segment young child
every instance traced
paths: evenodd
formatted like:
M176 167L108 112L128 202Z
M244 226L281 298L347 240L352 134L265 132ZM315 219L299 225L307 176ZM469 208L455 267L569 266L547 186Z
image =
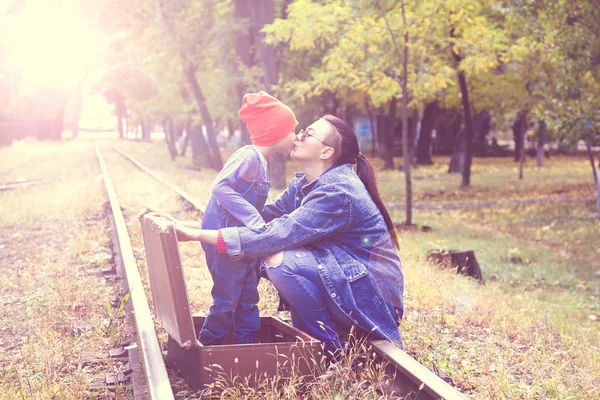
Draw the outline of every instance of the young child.
M298 123L292 110L288 106L263 91L257 93L249 93L244 96L238 115L247 126L253 144L242 147L231 156L213 183L212 194L201 223L202 229L217 229L234 226L244 226L259 231L264 229L264 222L260 214L266 200L270 186L267 173L267 160L273 152L289 153L292 149L295 135L294 131ZM259 329L258 292L257 259L246 258L236 261L231 260L229 256L217 253L216 246L203 243L207 264L213 280L212 296L213 301L198 339L204 345L212 345L221 344L222 339L233 330L234 336L237 344L256 343L256 333Z

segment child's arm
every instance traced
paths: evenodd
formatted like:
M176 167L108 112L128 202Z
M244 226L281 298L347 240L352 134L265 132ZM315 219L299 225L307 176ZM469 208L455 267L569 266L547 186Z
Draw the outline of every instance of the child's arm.
M218 231L216 230L206 230L193 228L179 225L179 223L175 223L175 228L176 234L178 241L182 242L193 241L200 241L204 243L216 245L217 241Z
M251 160L243 156L243 154L234 154L228 161L217 177L213 185L212 194L217 200L219 206L227 211L247 227L253 230L260 230L264 227L265 223L259 212L254 206L244 199L242 195L235 190L240 179L251 182L254 178L256 169L262 167L259 160Z

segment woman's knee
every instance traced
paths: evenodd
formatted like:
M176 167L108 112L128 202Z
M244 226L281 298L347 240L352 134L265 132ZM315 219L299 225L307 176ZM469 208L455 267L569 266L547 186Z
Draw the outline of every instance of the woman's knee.
M290 251L288 250L270 256L265 259L265 269L267 276L279 291L285 290L287 286L294 283L295 277L295 272L296 267L292 259L290 259Z
M277 267L281 265L283 261L283 252L279 252L270 256L267 256L265 260L266 262L266 267L268 268L272 268Z

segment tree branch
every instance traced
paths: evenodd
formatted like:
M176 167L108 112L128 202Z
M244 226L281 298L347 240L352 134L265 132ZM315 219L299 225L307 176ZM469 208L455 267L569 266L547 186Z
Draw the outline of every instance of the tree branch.
M385 12L381 3L381 0L377 0L377 3L381 12L383 18L386 24L387 28L389 32L394 45L397 56L398 56L399 62L402 62L402 58L399 47L396 40L395 36L387 18ZM403 14L404 24L404 29L406 29L405 20L405 18Z

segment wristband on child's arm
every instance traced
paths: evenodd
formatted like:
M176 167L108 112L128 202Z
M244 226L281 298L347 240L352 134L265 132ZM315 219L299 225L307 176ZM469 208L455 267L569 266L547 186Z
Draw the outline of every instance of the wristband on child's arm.
M227 252L227 249L226 244L223 238L221 230L218 230L216 246L217 248L217 253L224 254L228 253Z

